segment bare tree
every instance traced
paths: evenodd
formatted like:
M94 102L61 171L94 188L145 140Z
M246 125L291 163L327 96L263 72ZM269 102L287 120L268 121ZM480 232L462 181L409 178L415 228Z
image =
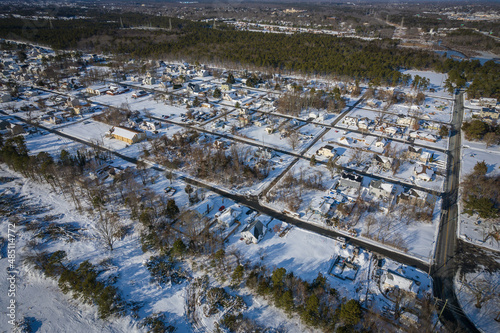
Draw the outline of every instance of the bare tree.
M297 147L300 142L299 138L300 138L299 134L297 130L291 130L287 138L288 140L288 142L291 146L294 151L296 147Z
M122 230L122 225L117 214L111 212L107 212L102 214L96 224L96 228L101 238L105 244L108 249L112 251L115 243L120 237L120 234Z

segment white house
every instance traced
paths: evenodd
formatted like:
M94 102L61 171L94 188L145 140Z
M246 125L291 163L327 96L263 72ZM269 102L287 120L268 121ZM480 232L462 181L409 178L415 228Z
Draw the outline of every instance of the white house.
M241 213L241 208L237 205L233 205L233 206L226 208L217 218L218 222L223 225L227 227L229 227L235 223L240 217Z
M385 128L385 133L392 135L394 135L398 132L398 128L393 126L392 126Z
M333 157L336 155L336 151L333 146L329 145L326 145L318 150L316 154L324 156L328 158Z
M397 289L405 291L409 293L416 294L418 293L418 286L414 282L414 281L396 273L395 271L388 270L382 279L383 283L383 289Z
M263 238L266 232L266 227L260 220L256 219L245 227L241 233L241 236L248 241L250 241L256 244Z
M357 125L359 129L363 129L364 130L368 129L369 124L367 120L365 119L361 119L363 120L358 121Z
M356 117L346 116L343 120L343 124L344 124L348 126L357 126L358 119Z
M387 140L383 138L380 139L375 142L375 147L380 148L384 148L387 144Z
M370 182L369 189L369 193L375 196L375 197L382 198L382 199L389 198L392 193L394 186L393 184L387 183L382 180L373 180Z
M414 126L416 122L416 119L414 118L403 115L399 114L401 115L398 115L397 124L400 125L410 127Z

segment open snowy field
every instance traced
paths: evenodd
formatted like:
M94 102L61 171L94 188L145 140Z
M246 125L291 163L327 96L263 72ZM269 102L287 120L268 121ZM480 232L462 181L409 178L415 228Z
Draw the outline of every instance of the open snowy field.
M428 94L433 96L443 98L447 98L452 99L452 95L444 88L444 83L447 78L447 74L439 73L431 71L405 70L401 72L404 74L410 74L413 78L417 75L430 79L430 85L428 88L432 88L436 91Z

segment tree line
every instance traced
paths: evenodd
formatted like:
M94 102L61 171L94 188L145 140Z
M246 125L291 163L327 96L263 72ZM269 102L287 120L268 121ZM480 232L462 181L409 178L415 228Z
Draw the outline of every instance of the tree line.
M158 17L137 13L101 13L90 19L69 20L53 20L51 24L46 21L30 21L28 25L24 20L13 18L0 19L0 36L27 40L48 45L57 49L75 48L79 42L96 36L107 37L109 42L94 45L94 50L117 54L124 54L139 58L180 58L196 61L212 62L221 61L272 69L278 71L289 71L336 76L346 78L373 81L380 84L399 85L404 78L401 69L427 69L443 72L456 71L458 76L450 82L456 86L461 85L460 77L473 81L470 90L473 95L478 94L485 96L500 96L500 84L494 73L500 72L500 65L491 61L482 66L476 61L457 61L440 57L433 52L398 48L398 41L386 39L370 41L348 38L335 38L330 36L309 34L267 34L245 31L237 31L222 24L217 29L213 29L207 24L174 18ZM135 33L127 35L127 29L120 29L126 27L149 25L165 29L160 31L141 31L140 36Z

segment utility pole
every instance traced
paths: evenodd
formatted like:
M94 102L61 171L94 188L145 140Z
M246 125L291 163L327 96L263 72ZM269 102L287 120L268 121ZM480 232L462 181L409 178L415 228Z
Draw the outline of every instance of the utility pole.
M448 301L446 298L446 301L438 317L438 319L433 327L434 328L430 331L434 332L436 326L441 317L441 316L444 311L444 310L446 307Z
M122 30L124 28L123 21L122 22L122 17L120 17L120 23Z
M173 30L172 29L172 25L171 18L169 18L169 31Z

